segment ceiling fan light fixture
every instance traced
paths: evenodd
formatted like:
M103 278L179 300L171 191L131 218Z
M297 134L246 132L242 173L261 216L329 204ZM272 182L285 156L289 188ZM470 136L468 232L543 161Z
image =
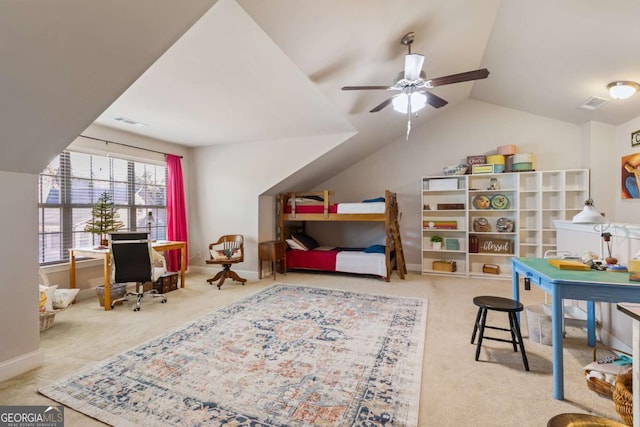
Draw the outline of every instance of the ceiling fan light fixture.
M424 56L419 54L406 54L405 57L405 64L404 79L410 81L414 81L419 79L422 69L424 61Z
M635 94L640 89L640 85L638 83L630 81L615 81L608 84L607 87L609 90L611 97L619 100L628 98Z
M421 93L416 92L409 94L404 93L400 94L393 99L392 103L394 110L405 114L408 113L408 102L409 98L411 102L411 112L414 113L422 109L426 106L427 96Z

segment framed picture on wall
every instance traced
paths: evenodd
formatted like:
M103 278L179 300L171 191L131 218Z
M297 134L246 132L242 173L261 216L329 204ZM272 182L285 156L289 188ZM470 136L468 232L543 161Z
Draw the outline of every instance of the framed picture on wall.
M640 153L630 154L621 158L621 199L640 199Z
M640 144L640 130L638 130L631 133L631 146L639 146Z

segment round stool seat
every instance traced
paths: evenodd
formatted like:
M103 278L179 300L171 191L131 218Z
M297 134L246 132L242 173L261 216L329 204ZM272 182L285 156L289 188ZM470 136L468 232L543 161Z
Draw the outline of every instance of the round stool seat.
M517 301L507 298L500 297L494 296L477 296L479 297L474 297L473 302L476 306L487 309L491 310L507 312L521 312L524 308L523 304Z
M563 413L565 414L560 414L553 417L548 421L547 427L594 427L598 426L613 427L622 427L626 425L615 421L601 417L587 414L571 413Z
M520 329L519 321L517 312L523 311L524 307L520 302L507 298L492 296L478 296L473 298L473 302L478 308L471 339L471 343L474 344L477 332L479 332L479 337L476 348L475 361L479 360L480 353L483 340L487 339L489 340L507 342L512 344L514 352L517 352L519 345L522 356L523 363L526 371L530 371L527 358ZM491 325L486 325L488 310L503 312L507 313L509 324L509 328ZM510 333L510 339L485 335L485 328L502 331L506 331Z

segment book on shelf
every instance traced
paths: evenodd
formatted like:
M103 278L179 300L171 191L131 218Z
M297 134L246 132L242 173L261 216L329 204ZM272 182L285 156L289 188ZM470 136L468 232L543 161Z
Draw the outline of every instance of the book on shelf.
M438 221L423 221L423 228L428 229L456 229L458 228L457 223L457 221L446 221L440 220Z

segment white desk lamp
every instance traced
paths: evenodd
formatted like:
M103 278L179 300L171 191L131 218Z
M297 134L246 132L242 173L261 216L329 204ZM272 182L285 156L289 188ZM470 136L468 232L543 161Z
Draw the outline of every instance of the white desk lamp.
M582 211L574 216L572 220L573 223L590 224L596 224L595 230L600 232L600 237L604 237L604 230L609 226L605 227L606 221L605 217L595 209L593 199L589 197L590 198L586 201ZM603 239L600 239L600 249L599 258L604 260Z
M603 215L595 209L593 199L589 198L585 203L583 210L579 213L574 216L572 220L573 223L594 224L604 224L606 221Z

